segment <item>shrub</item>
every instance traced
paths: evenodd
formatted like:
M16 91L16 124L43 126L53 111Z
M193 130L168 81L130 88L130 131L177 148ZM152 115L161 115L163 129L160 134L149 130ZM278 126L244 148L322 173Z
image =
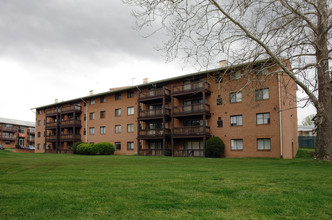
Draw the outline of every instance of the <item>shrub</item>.
M96 147L97 154L104 155L113 155L115 151L115 149L113 145L114 144L112 144L108 142L101 142L94 145L95 149Z
M94 149L93 144L87 143L82 143L78 145L76 149L76 153L78 154L85 155L92 155L96 154L95 151L95 147Z
M75 142L72 147L73 153L73 154L77 154L77 147L83 142Z
M224 153L225 146L224 142L218 137L214 136L210 138L209 138L206 143L205 154L206 158L207 157L219 158L222 157Z

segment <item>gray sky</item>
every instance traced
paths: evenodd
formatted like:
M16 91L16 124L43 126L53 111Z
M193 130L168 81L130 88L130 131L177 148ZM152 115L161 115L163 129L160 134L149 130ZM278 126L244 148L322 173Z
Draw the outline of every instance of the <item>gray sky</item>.
M147 77L152 81L189 73L197 71L190 65L183 65L179 59L167 64L161 54L154 49L157 45L162 43L165 36L160 34L147 38L143 38L140 33L134 30L135 19L130 15L131 8L127 5L122 4L120 0L49 0L45 1L39 0L0 0L0 72L1 76L0 117L31 121L35 121L35 114L29 109L36 107L53 103L54 99L65 100L88 95L90 89L96 93L104 92L113 87L132 85L132 78L136 78L133 84L141 84L143 79ZM298 116L300 121L313 110L300 111Z

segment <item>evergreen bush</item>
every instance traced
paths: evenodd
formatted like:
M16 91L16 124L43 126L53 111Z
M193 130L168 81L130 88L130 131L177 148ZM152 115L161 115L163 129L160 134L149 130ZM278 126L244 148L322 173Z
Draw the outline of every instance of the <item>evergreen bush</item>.
M112 144L108 142L99 142L101 143L97 143L93 146L96 148L97 154L104 155L113 155L115 151L115 149L113 145L114 144Z
M73 154L77 154L77 147L83 142L75 142L72 147L73 153Z
M210 138L209 138L206 143L205 154L206 157L218 158L222 157L224 153L225 146L224 142L218 137L214 136Z

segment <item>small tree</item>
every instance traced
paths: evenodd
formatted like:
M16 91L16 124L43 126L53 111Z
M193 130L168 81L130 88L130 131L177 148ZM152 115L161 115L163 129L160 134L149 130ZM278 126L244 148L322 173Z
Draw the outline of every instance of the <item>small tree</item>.
M315 115L313 114L306 116L304 120L302 121L302 125L305 126L309 126L314 125L314 121Z
M209 138L206 143L205 154L206 158L207 157L219 158L222 157L224 153L225 146L224 142L218 137L214 136L210 138Z

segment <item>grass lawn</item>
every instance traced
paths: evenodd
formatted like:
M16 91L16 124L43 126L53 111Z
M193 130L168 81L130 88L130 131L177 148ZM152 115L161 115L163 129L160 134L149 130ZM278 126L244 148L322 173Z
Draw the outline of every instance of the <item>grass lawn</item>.
M92 156L44 154L22 154L5 151L0 151L0 219L272 219L332 219L332 162L316 161L305 156L291 160L269 159L221 159L121 156ZM309 152L300 152L307 156Z

